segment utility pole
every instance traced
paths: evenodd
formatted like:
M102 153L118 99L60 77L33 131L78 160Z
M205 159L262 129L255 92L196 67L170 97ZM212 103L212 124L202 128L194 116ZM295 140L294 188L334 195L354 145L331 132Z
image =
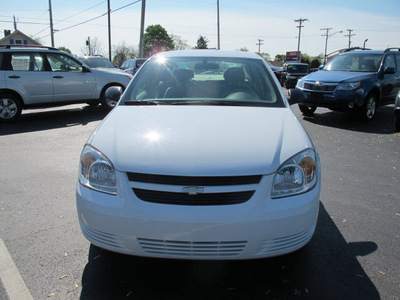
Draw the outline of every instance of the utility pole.
M326 37L325 50L324 60L324 64L326 64L327 58L327 48L328 38L338 33L342 33L344 31L338 31L331 34L329 34L329 31L333 28L323 28L319 30L325 30L326 32L327 33L320 36L324 36Z
M217 0L217 37L218 41L217 45L217 49L220 50L220 26L219 9L219 0Z
M258 54L262 53L260 51L260 46L264 44L261 42L265 41L261 39L258 39L258 43L255 45L258 45Z
M108 35L109 51L109 59L111 62L111 28L110 15L111 11L110 6L110 0L108 0Z
M15 18L15 14L13 17L14 23L14 30L17 30L17 23Z
M49 0L49 13L50 23L51 39L51 46L54 47L54 35L53 24L52 13L51 0Z
M140 58L142 58L144 57L143 48L144 30L145 16L145 7L146 1L144 0L142 0L142 4L141 19L140 37Z
M344 36L349 38L348 47L349 48L351 48L351 37L355 35L356 34L351 34L351 32L354 30L350 29L348 29L346 30L350 33L347 35Z
M324 65L326 64L327 54L327 46L329 34L329 31L333 29L331 28L323 28L319 30L326 30L326 33L323 35L320 36L324 36L326 37L325 48L324 61Z
M301 28L305 26L302 26L302 23L306 21L308 21L308 19L304 19L300 18L301 19L295 20L294 21L299 23L299 26L296 27L299 28L298 42L298 46L297 50L298 54L297 58L297 62L301 62L300 45Z

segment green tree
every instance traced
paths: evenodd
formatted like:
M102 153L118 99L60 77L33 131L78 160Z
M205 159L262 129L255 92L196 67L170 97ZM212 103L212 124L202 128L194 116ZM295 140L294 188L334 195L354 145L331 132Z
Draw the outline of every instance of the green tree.
M65 47L61 46L62 47L58 47L59 50L72 54L71 50Z
M208 43L209 41L206 36L202 36L200 35L197 41L197 43L195 47L195 49L208 49Z
M267 53L257 53L258 55L266 61L269 61L270 59L270 55Z
M148 57L155 54L159 52L173 50L174 48L174 43L172 39L167 32L161 25L157 24L158 25L151 25L146 28L144 36L143 44L144 56Z
M249 49L245 47L241 47L243 48L237 49L237 51L248 52L249 52Z
M274 61L279 62L286 62L286 55L284 54L277 54L274 59Z

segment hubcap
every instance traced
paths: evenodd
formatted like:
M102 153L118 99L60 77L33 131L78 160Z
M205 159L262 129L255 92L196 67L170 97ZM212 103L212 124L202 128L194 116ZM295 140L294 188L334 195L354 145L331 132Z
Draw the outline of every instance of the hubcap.
M0 118L5 119L9 119L15 116L18 110L17 105L12 99L6 98L2 98L4 99L0 99Z
M107 98L106 97L106 102L109 107L115 107L115 106L117 103L118 102Z

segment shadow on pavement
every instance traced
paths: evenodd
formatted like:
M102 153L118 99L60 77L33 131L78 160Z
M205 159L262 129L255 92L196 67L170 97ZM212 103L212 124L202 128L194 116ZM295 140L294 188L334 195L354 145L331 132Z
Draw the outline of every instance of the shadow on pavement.
M312 117L302 116L304 120L315 124L360 132L380 134L391 134L395 132L394 119L394 106L392 105L379 107L373 120L368 122L361 120L357 116L347 112L336 112L325 109L318 108Z
M380 299L379 293L357 260L357 256L367 255L378 249L374 242L347 243L321 203L317 229L311 242L301 250L291 254L274 258L246 261L190 261L155 259L133 257L109 252L92 245L89 251L88 261L82 276L82 290L80 299L228 299Z
M61 128L79 125L85 125L91 122L101 120L105 117L107 113L99 107L92 107L88 105L75 105L71 106L66 106L49 109L33 109L24 111L18 120L10 123L0 123L0 135L7 135L30 132L38 131Z

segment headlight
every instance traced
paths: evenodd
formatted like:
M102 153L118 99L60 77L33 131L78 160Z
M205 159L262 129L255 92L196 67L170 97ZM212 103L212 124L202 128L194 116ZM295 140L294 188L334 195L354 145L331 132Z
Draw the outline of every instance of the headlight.
M297 83L296 87L303 89L304 87L304 81L303 80L299 80Z
M315 151L312 149L307 149L292 157L281 165L276 172L272 188L271 197L274 198L284 197L307 192L308 191L315 187L317 180L317 159Z
M358 88L360 86L360 82L352 82L348 83L341 83L337 86L337 90L352 90Z
M102 192L111 194L116 195L117 191L116 184L116 176L114 168L112 164L105 155L103 155L100 151L89 145L86 145L83 150L81 154L80 161L79 180L82 185L91 189Z

